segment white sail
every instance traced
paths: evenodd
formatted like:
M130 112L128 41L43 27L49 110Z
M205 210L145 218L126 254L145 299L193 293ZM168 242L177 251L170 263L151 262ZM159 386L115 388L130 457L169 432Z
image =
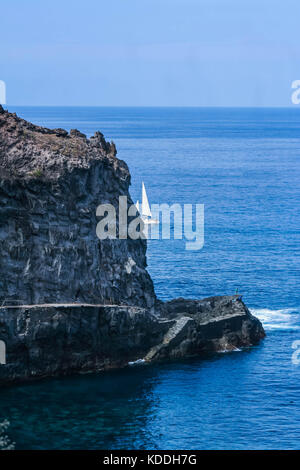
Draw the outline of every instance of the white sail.
M138 200L135 205L138 212L140 212L139 200Z
M153 217L152 216L148 200L145 187L143 181L142 186L142 216L151 217Z

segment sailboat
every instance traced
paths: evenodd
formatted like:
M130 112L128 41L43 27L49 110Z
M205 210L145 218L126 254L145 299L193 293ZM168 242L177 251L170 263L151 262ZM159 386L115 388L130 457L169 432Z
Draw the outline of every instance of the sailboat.
M138 211L139 211L144 224L159 224L159 222L157 219L153 219L146 191L145 186L143 181L142 184L142 201L141 208L138 200L135 205Z

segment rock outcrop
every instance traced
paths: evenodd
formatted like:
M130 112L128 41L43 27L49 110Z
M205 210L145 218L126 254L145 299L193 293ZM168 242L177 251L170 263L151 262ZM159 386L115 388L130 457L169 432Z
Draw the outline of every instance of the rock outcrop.
M96 209L99 204L109 203L118 208L119 196L128 196L128 205L132 203L129 193L130 175L126 164L117 158L115 144L106 142L100 131L89 139L77 130L49 129L33 125L0 108L0 340L6 345L6 364L0 365L0 384L41 377L90 372L127 365L136 361L149 362L233 349L257 343L265 335L262 325L250 312L238 296L213 297L199 301L179 299L163 304L156 297L151 279L146 269L146 241L141 239L99 240L96 234Z
M118 208L119 196L128 196L128 204L132 203L129 193L130 175L126 163L116 158L115 145L107 143L100 131L88 140L80 131L72 130L69 134L60 128L52 130L33 125L0 108L0 302L31 304L66 302L111 303L134 305L152 308L156 300L152 281L146 269L146 240L99 240L96 235L97 218L96 209L99 204L109 203Z

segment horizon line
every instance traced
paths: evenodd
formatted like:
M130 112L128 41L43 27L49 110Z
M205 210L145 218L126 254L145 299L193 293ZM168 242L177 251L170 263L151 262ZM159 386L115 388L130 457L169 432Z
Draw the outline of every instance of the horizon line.
M300 108L296 105L270 105L266 106L256 105L247 106L241 105L228 106L208 105L69 105L59 104L52 105L40 104L36 105L24 104L2 104L2 107L22 107L39 108L44 107L51 108L61 108L59 107L68 108L194 108L196 109L201 108L234 109L250 109L254 108L267 109L274 108L291 109L295 109Z

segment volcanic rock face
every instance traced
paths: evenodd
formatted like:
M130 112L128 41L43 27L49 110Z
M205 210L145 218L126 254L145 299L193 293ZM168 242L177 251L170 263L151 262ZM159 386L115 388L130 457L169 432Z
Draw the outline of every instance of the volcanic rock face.
M165 305L165 313L169 318L158 317L145 308L137 307L76 304L45 305L14 307L0 307L0 338L5 342L7 349L6 365L0 366L0 384L12 383L36 378L74 373L84 373L125 366L135 362L149 362L195 356L204 356L211 352L229 351L258 342L264 335L263 329L259 320L252 316L238 296L212 297L201 301L187 301L187 309L183 299L178 299Z
M152 308L156 301L152 281L146 269L146 242L142 240L99 240L96 235L96 209L99 204L108 203L118 207L119 196L126 196L132 204L128 191L130 176L127 165L122 161L117 159L115 146L106 142L102 134L98 132L89 139L75 129L69 133L61 129L51 130L36 126L0 109L0 302L31 304L66 302L111 303L142 306Z
M7 350L6 365L0 367L0 384L56 375L64 375L77 372L83 373L124 366L130 362L142 357L146 351L162 340L171 322L160 323L148 310L138 307L131 307L72 304L59 305L12 307L0 308L0 334L5 341Z
M106 142L102 134L98 132L89 139L77 130L47 129L33 125L7 112L0 105L0 340L6 349L6 359L0 361L0 383L4 384L41 377L83 372L91 372L124 365L140 360L144 362L204 354L217 351L230 350L257 343L265 335L262 325L250 312L238 296L213 297L199 301L179 299L163 304L156 297L151 279L146 269L146 241L141 239L135 240L99 240L96 234L97 219L95 210L100 204L109 203L118 208L119 196L127 196L129 204L133 204L129 194L130 175L126 163L117 159L115 146Z

